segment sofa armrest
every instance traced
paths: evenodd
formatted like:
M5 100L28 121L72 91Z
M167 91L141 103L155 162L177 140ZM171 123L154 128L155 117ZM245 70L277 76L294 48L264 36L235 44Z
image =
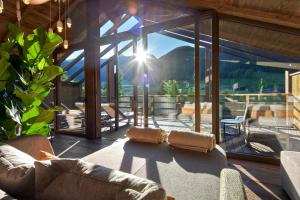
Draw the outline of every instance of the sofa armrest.
M44 151L49 153L54 154L54 152L52 146L49 141L47 137L35 135L31 135L33 136L25 136L16 138L11 140L6 141L4 142L30 155L34 158L38 160L40 157L40 151Z
M221 171L220 182L220 200L245 200L247 199L242 179L239 172L235 170L231 169L224 169Z

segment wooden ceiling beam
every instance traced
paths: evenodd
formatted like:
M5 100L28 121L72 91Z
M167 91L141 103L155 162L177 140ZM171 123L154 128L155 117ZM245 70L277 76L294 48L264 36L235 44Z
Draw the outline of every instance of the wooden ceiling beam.
M219 14L223 14L231 16L239 17L267 23L279 25L292 28L300 29L300 16L296 16L291 14L289 14L282 12L272 12L257 8L257 9L235 5L232 4L234 3L226 3L223 1L217 0L219 1L203 0L187 0L187 4L188 2L192 7L200 9L212 9L216 10Z

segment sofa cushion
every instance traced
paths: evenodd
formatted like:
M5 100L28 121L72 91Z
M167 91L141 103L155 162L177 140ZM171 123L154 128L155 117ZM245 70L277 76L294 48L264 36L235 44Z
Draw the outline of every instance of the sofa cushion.
M299 175L300 169L300 152L288 151L281 151L281 155L280 159L281 163L280 172L281 181L281 185L283 188L288 194L291 199L300 199L300 173Z
M233 169L223 169L221 173L220 188L220 200L243 200L247 199L241 176L239 172Z
M27 154L7 144L0 143L0 188L12 195L16 197L25 197L29 198L34 196L35 174L34 164L35 160L34 158Z
M134 200L148 200L152 199L163 200L165 199L165 192L161 187L161 186L151 181L137 177L133 175L114 170L101 166L89 163L79 160L75 160L61 159L63 160L58 160L35 162L36 172L36 199L45 200L67 199L77 200L86 199L90 200L97 199Z

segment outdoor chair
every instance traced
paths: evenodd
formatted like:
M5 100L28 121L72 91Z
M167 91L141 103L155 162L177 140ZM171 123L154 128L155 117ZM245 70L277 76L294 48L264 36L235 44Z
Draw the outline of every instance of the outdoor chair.
M223 123L224 135L226 135L226 124L233 124L237 126L239 134L244 134L246 138L246 141L248 138L250 133L249 130L249 121L251 120L250 113L251 113L250 111L252 107L248 105L247 105L244 112L243 116L238 116L233 119L222 119L221 121L222 125Z
M105 104L101 104L102 109L106 112L111 119L113 121L114 121L116 117L115 116L115 112L116 114L115 110L114 105L115 104L109 103ZM123 113L122 111L118 110L119 115L119 119L120 123L122 121L127 121L127 123L128 125L133 117L133 112L125 112Z

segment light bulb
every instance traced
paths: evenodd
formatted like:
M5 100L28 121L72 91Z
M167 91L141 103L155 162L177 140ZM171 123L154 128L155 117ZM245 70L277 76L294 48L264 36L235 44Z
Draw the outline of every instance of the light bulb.
M24 4L29 5L30 4L30 0L23 0Z
M64 45L64 49L68 49L69 44L68 41L69 40L64 40L63 47Z
M58 20L57 23L57 28L58 32L62 32L63 30L63 24L61 20Z
M49 33L53 33L53 31L52 27L49 27L48 31Z
M2 13L4 8L3 3L3 2L4 1L0 0L0 15Z
M66 21L68 29L69 28L73 27L72 26L72 22L71 18L68 17Z

